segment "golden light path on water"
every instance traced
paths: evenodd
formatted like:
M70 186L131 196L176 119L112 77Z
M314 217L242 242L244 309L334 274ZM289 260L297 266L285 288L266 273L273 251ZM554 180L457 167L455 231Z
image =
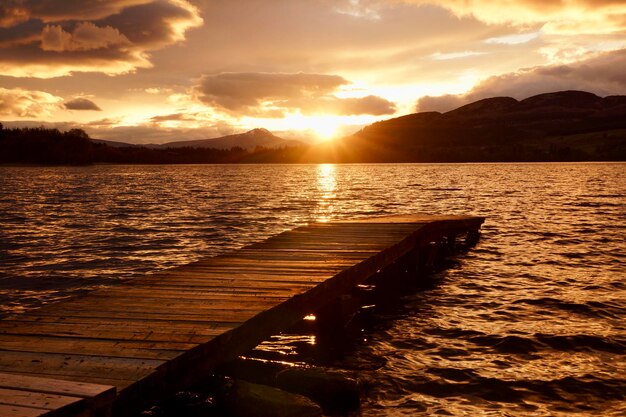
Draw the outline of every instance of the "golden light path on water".
M317 207L315 211L316 220L320 222L327 222L333 218L336 210L337 210L335 198L336 198L336 194L337 182L335 176L335 165L331 164L320 164L317 168L317 181L319 193L319 197L317 203Z

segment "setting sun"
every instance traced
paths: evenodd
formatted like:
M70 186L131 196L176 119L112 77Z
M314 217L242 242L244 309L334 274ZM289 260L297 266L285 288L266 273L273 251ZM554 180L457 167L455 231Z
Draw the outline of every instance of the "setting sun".
M319 141L326 141L331 140L337 137L339 132L339 129L341 125L341 121L335 117L329 116L327 117L322 117L312 118L311 123L312 121L311 128L315 133Z

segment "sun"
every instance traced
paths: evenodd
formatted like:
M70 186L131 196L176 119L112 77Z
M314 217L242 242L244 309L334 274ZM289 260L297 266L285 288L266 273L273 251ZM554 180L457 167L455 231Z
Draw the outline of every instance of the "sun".
M314 132L316 137L321 141L326 141L331 140L335 138L339 135L339 130L341 126L341 120L335 117L330 116L328 117L314 117L310 118L309 124L309 128Z
M370 120L363 121L336 115L304 115L298 113L294 114L289 114L279 119L261 119L251 118L243 120L243 125L248 126L263 126L271 131L284 132L295 132L315 141L324 142L333 140L345 134L347 126L367 124Z

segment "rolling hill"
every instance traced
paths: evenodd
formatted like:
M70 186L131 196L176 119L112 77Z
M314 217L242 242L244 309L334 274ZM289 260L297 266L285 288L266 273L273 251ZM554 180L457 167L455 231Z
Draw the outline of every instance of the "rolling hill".
M538 95L519 101L510 97L497 97L480 100L445 113L433 112L422 112L375 123L318 151L318 158L347 162L432 162L491 161L591 160L605 160L626 159L626 96L611 96L602 98L591 93L579 91L564 91Z

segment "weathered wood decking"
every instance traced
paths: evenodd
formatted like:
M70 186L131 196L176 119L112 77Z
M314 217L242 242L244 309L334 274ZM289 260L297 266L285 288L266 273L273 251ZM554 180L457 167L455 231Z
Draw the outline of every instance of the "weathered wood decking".
M273 334L280 332L406 254L447 238L470 231L477 232L484 218L464 216L395 216L362 220L316 223L289 231L236 251L121 284L24 314L11 316L0 321L0 417L56 416L60 417L91 416L124 415L158 396L184 387L210 372L216 365L242 354Z

